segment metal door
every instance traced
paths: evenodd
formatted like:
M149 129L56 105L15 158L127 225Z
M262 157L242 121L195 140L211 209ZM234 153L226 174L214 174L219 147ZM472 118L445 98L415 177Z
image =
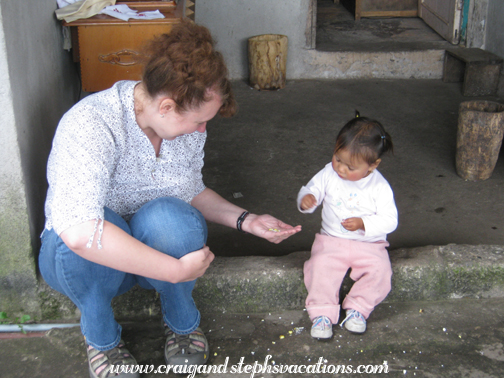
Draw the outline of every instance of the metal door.
M453 44L458 44L460 41L460 36L463 4L464 0L419 0L419 15L426 23L428 25L449 42Z

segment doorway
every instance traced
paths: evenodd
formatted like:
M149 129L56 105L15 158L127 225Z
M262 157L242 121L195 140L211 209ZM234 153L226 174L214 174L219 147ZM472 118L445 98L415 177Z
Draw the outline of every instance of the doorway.
M357 52L361 51L372 52L384 52L446 49L453 46L432 29L421 19L417 17L395 17L363 18L355 21L355 15L339 1L329 0L317 0L316 47L318 51L344 51Z

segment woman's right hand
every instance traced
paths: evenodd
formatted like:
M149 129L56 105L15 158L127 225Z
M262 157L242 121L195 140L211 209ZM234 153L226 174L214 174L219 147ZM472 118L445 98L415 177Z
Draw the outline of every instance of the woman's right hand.
M208 246L203 246L205 247L201 249L187 254L179 259L180 269L179 271L180 275L177 282L183 282L192 281L202 276L205 272L213 260L215 256L210 250Z

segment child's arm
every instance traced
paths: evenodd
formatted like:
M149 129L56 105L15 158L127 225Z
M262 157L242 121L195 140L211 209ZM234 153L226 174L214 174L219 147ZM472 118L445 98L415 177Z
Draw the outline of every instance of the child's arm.
M309 181L307 185L302 187L299 192L297 198L297 202L298 210L304 213L313 213L317 207L324 200L325 186L326 179L325 178L325 173L328 169L327 166L321 170ZM332 166L329 168L332 169Z
M393 193L390 187L384 185L377 194L376 201L376 213L371 215L363 216L362 219L365 225L366 236L372 236L391 233L397 228L398 220L398 214L394 199Z

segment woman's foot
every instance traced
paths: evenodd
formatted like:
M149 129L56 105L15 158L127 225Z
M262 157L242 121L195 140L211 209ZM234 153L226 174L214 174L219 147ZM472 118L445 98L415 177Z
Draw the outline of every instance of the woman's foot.
M106 351L100 351L88 345L87 346L87 351L89 366L90 378L126 377L131 378L139 378L140 376L138 372L132 373L130 369L134 369L137 364L135 359L124 346L124 342L121 340L119 344L114 348Z
M165 360L167 365L201 365L205 364L209 356L209 347L208 342L203 332L199 327L190 334L182 335L174 333L169 327L165 327L165 334L167 338L165 345Z

